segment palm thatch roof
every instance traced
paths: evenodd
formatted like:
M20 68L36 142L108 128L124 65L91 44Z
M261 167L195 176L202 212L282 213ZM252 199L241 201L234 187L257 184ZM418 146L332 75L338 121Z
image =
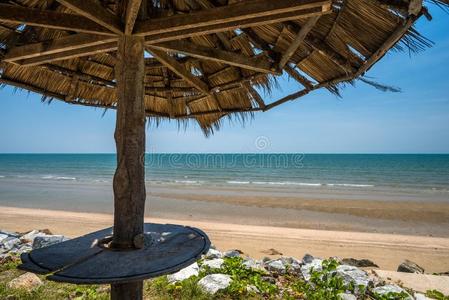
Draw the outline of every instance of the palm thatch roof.
M420 0L147 0L0 0L0 84L10 85L42 94L44 100L58 99L67 103L106 108L115 108L117 101L114 68L116 63L117 37L124 32L145 36L146 50L145 104L148 117L156 119L196 120L207 134L218 128L223 117L243 117L258 111L266 111L278 105L303 96L316 89L325 88L336 94L340 85L361 77L391 49L418 51L430 45L412 26L420 16L431 17ZM269 91L276 86L276 77L286 73L298 82L298 92L270 103L265 103L259 91ZM135 15L124 24L120 20L124 11L138 3ZM449 0L432 0L439 5L447 5Z

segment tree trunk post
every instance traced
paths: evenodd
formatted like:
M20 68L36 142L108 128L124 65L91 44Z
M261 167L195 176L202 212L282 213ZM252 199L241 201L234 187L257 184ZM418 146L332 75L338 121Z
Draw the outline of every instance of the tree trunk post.
M144 228L144 213L146 192L145 187L145 173L144 166L145 144L144 70L144 38L130 35L124 35L119 38L118 45L118 58L115 70L117 85L117 94L118 102L117 107L115 137L117 153L117 168L113 179L114 201L114 220L112 248L125 250L134 248L135 237L143 234ZM111 299L130 300L142 299L143 287L143 281L137 282L111 285Z

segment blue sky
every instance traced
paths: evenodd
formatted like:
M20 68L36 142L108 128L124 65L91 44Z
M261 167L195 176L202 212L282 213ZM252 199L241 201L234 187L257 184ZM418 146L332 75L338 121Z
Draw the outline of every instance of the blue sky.
M147 130L147 152L260 152L341 153L449 153L449 51L449 14L432 6L433 21L420 20L418 26L419 31L435 42L435 46L422 53L410 56L406 53L390 53L367 74L376 81L401 88L402 93L387 93L381 92L361 82L357 83L356 87L348 86L342 93L343 98L339 99L326 91L317 91L297 101L288 103L269 112L256 114L254 119L244 124L225 122L223 128L207 139L195 124L179 131L175 122L165 122L158 127L150 126ZM103 116L103 110L69 105L56 101L49 105L40 103L40 96L6 87L0 91L0 153L92 153L116 152L113 136L115 121L115 111L109 111ZM268 103L301 88L295 82L281 79L282 89L264 97ZM261 138L269 142L263 150L258 149L255 144Z

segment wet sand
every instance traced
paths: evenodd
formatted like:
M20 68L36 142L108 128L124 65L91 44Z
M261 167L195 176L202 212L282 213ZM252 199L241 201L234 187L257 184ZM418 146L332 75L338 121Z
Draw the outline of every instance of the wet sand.
M147 199L145 216L155 218L215 222L249 225L345 231L398 234L443 237L449 238L449 195L442 194L437 197L420 197L416 194L394 191L376 191L332 189L318 189L260 188L174 185L170 186L154 185L147 185ZM22 180L20 184L13 181L1 180L0 185L0 206L46 209L80 212L90 212L111 214L113 210L113 198L111 184L94 184L58 182L54 184Z
M382 269L393 270L405 259L413 260L425 268L427 272L443 272L449 270L449 238L442 238L407 235L318 230L266 226L242 225L231 222L226 223L162 218L151 217L145 220L157 223L173 223L196 226L202 229L208 234L215 245L221 250L232 249L240 249L246 254L258 258L268 255L266 251L273 247L284 255L301 257L306 253L311 253L317 256L326 257L332 256L362 258L373 259ZM37 209L7 207L1 206L0 211L0 228L13 231L25 231L38 228L49 228L52 232L74 237L102 228L109 227L112 223L112 214L72 212Z

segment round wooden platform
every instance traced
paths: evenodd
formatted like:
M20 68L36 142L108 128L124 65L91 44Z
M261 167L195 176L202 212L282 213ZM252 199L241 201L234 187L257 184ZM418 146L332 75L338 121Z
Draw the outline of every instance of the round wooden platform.
M82 284L110 284L131 282L155 277L176 272L198 260L210 248L210 242L206 234L200 230L195 228L169 224L145 224L145 246L141 249L121 251L110 250L100 246L98 242L112 235L112 227L95 232L61 243L22 254L22 263L19 267L20 269L40 274L51 274L47 278L54 281Z

